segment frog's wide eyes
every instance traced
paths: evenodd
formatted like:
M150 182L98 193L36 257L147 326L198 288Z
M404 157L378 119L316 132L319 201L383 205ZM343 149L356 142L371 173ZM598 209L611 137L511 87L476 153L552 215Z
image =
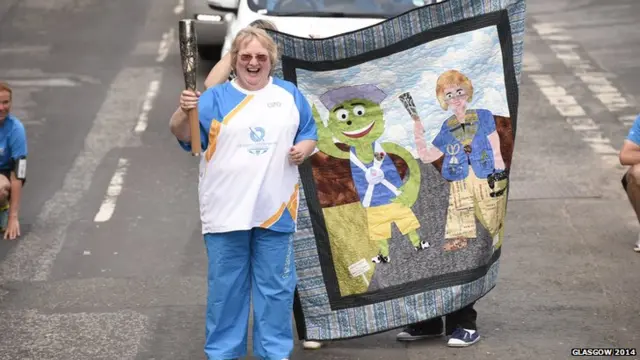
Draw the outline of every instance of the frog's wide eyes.
M365 113L365 107L361 105L358 105L353 108L353 113L357 116L363 116Z
M347 121L349 117L349 115L348 111L344 109L340 109L335 112L336 118L340 121Z

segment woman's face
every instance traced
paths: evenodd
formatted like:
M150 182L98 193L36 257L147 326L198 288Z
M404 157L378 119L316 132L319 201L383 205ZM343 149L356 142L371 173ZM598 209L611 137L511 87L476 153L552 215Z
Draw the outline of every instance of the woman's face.
M242 84L240 85L250 91L262 89L267 84L270 75L271 65L269 54L266 48L256 39L252 39L241 46L239 50L235 66L238 81Z
M458 85L454 85L445 87L444 94L445 100L449 106L450 110L454 112L460 111L466 109L467 101L469 97L464 88Z

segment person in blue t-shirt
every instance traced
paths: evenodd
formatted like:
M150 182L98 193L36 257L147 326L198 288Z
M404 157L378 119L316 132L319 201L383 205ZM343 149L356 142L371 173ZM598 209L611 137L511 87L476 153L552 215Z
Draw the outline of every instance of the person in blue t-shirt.
M12 240L21 235L18 216L20 207L21 193L26 177L27 140L25 129L20 120L11 114L12 91L8 84L0 82L0 205L0 227L4 232L4 238Z
M198 97L197 104L203 153L201 158L198 185L201 224L209 261L207 310L204 351L209 358L243 358L246 353L249 311L252 303L254 316L253 355L262 358L287 360L293 349L292 309L297 278L293 253L293 235L297 229L297 217L300 194L298 167L316 148L317 132L308 102L294 84L271 76L277 57L277 46L264 30L248 27L238 32L231 48L231 63L237 75L234 80L210 87ZM170 122L170 128L183 150L190 151L190 125L185 116L174 115ZM187 102L181 95L181 108L188 111Z
M231 53L229 52L219 60L219 62L211 69L204 82L205 89L221 84L234 79L235 77L232 70L231 61ZM180 105L177 108L171 118L171 122L179 122L186 121L189 109L196 108L201 94L200 90L195 92L188 90L183 90L180 95L179 100ZM250 23L248 27L254 27L260 29L277 31L276 25L269 20L259 19ZM315 350L321 348L322 344L320 342L301 339L304 348L310 350ZM301 197L305 195L301 190Z
M630 167L622 179L622 184L639 221L640 221L640 115L638 115L631 128L624 142L619 155L620 163ZM640 233L635 244L634 250L640 253Z

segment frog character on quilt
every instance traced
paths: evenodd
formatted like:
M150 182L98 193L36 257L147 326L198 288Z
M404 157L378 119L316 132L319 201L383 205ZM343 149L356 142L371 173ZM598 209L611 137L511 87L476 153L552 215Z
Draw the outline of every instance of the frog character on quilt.
M450 194L445 233L446 244L443 248L448 251L458 250L466 247L468 240L477 237L476 216L493 238L494 248L500 247L504 228L503 224L506 208L506 198L505 193L508 174L501 152L499 137L492 112L485 109L466 109L473 97L473 86L468 77L456 70L449 70L440 75L436 84L436 95L441 108L446 111L450 110L453 114L442 123L440 130L432 142L433 147L428 148L424 135L425 131L409 93L401 94L400 99L414 120L414 136L420 159L425 163L432 163L444 155L441 172L442 176L450 183Z
M420 223L411 208L418 198L421 176L419 165L408 150L396 144L388 142L380 143L379 139L385 130L385 121L383 111L380 105L387 95L374 84L347 86L331 90L321 96L320 100L330 113L326 128L315 106L313 106L313 115L317 124L319 139L317 146L320 151L330 156L350 161L351 173L361 204L366 210L370 241L378 242L379 254L371 260L375 263L390 263L388 242L392 236L392 226L394 222L402 234L407 235L416 250L426 249L430 246L428 242L421 239L416 230L420 228ZM409 178L404 184L389 154L396 155L406 162L409 169ZM349 151L344 151L337 147L334 138L340 142L349 146Z

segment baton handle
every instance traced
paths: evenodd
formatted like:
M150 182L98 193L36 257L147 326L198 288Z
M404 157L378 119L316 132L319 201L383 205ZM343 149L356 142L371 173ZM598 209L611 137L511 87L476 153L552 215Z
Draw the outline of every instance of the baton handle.
M188 119L190 124L191 140L191 147L193 156L200 156L202 151L201 146L200 129L199 124L198 107L190 109L188 113Z

